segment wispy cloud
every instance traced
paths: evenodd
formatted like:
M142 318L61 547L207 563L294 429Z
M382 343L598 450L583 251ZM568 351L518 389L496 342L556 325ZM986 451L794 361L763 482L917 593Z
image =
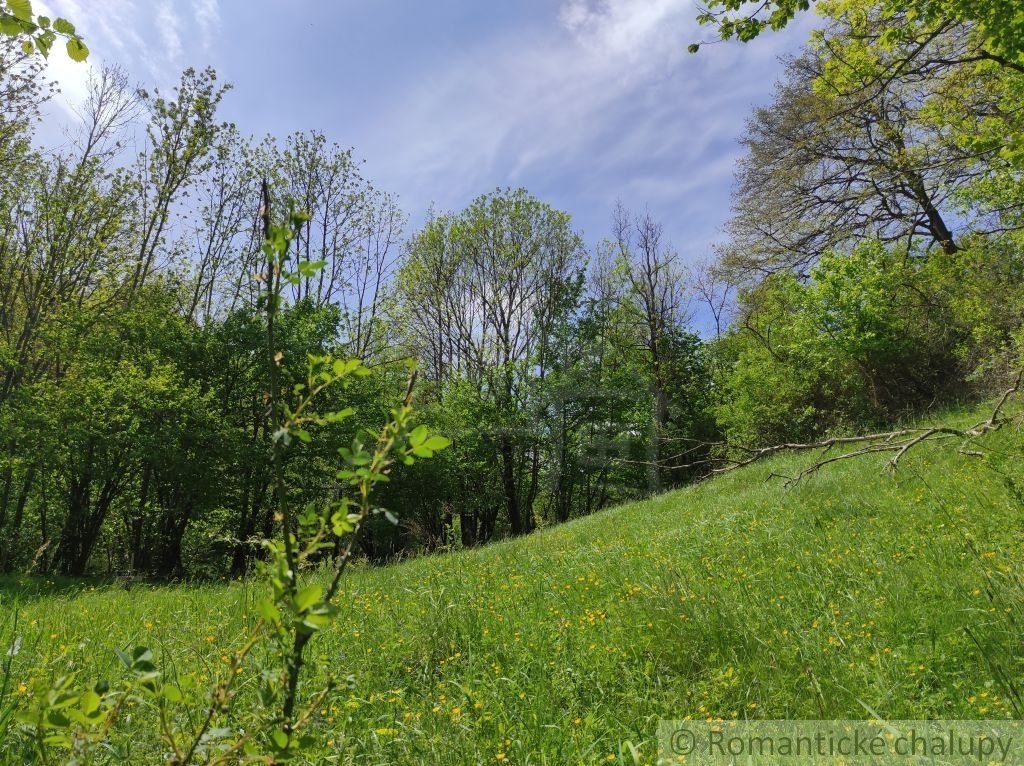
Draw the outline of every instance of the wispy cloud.
M558 17L563 26L573 34L579 44L591 52L603 56L611 56L621 64L625 58L638 63L649 59L651 42L661 37L672 37L675 42L671 48L678 48L679 33L682 27L691 26L689 17L679 18L682 11L689 9L690 4L676 0L569 0L561 6Z
M496 41L453 60L445 72L431 72L413 85L379 137L387 175L401 175L415 200L434 199L443 207L458 205L467 197L505 183L558 190L573 187L572 196L585 200L593 211L606 211L620 195L633 207L656 206L663 218L693 218L706 241L724 218L724 209L714 216L708 205L727 206L729 180L736 151L735 139L752 104L769 93L776 54L794 37L769 39L756 46L712 46L695 56L686 52L686 44L699 37L693 0L565 0L547 26ZM602 226L607 212L582 217L591 229ZM684 227L668 223L680 239Z
M192 0L192 6L195 19L199 29L202 46L204 50L209 50L213 45L215 37L219 32L221 18L218 0Z
M608 212L618 197L635 209L650 207L676 242L702 253L727 217L731 173L743 124L753 104L769 99L778 54L806 39L807 23L749 44L706 45L696 56L686 53L687 44L702 36L695 21L697 0L541 0L483 8L474 0L439 0L436 5L360 0L332 3L296 0L291 34L283 37L265 9L273 6L253 0L104 0L100 10L92 0L40 0L78 23L92 49L91 66L115 60L146 85L170 86L183 66L216 62L237 88L225 107L243 130L257 134L321 128L368 160L367 173L385 189L398 193L415 222L433 200L443 209L460 207L477 194L503 185L522 185L572 213L591 241L606 232ZM71 102L83 94L89 69L55 59L51 64ZM264 108L270 91L279 109ZM272 67L266 61L269 48L277 51Z
M478 186L482 175L491 174L497 162L513 180L536 165L552 161L564 163L580 152L590 152L585 144L608 125L605 118L615 103L659 69L667 72L675 59L686 3L681 0L613 0L597 3L574 0L563 5L553 28L538 30L533 39L514 38L473 56L471 61L455 60L447 72L430 74L430 83L415 83L415 91L400 103L403 111L411 108L415 124L425 130L419 141L398 143L417 156L416 165L428 176L460 164L467 186ZM665 44L671 28L676 33L675 46Z
M54 104L73 115L86 96L90 75L101 66L115 64L125 67L131 76L148 85L167 87L174 83L189 54L185 41L186 25L194 22L200 39L212 39L219 24L220 15L217 0L192 0L192 15L181 13L181 3L174 0L104 0L100 8L94 0L36 0L37 11L53 16L63 16L74 22L90 48L90 56L86 63L73 63L62 50L56 48L47 61L48 74L58 85L60 93Z
M161 0L157 3L156 20L162 46L163 55L168 59L175 62L181 58L183 48L181 38L181 31L182 21L173 8L171 0Z

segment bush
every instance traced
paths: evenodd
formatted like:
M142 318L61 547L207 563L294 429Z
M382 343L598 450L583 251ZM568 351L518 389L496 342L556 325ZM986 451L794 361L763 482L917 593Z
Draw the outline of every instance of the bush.
M1014 353L1013 333L1022 320L1022 273L1020 252L1006 241L981 241L953 254L906 255L875 241L862 242L849 253L832 253L821 259L805 282L786 272L771 276L741 296L741 317L730 333L716 343L719 401L715 413L729 441L757 445L810 439L823 433L870 427L978 392L971 382Z

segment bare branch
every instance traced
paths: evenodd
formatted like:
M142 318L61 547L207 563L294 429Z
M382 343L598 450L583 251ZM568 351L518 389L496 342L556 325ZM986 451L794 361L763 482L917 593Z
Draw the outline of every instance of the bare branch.
M674 468L707 468L707 476L725 474L782 453L819 451L819 459L793 476L771 475L785 478L788 487L828 465L870 454L892 453L887 465L894 471L908 452L924 443L955 439L961 440L960 454L979 457L983 452L967 448L969 443L1004 426L1010 419L1005 413L1005 408L1011 397L1020 392L1024 381L1024 367L1016 373L1012 383L997 399L989 417L966 428L942 425L916 428L905 428L852 436L832 437L816 441L784 443L758 448L719 442L698 444L660 461L659 465L670 466ZM701 449L712 447L725 448L729 451L743 453L743 458L711 457L679 466L677 461ZM853 447L849 450L833 454L834 448ZM638 464L643 461L621 461Z

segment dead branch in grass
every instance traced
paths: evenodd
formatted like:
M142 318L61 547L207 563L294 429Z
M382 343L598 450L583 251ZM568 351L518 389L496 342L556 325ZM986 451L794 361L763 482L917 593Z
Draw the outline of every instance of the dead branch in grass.
M1008 420L1003 410L1011 397L1020 392L1024 379L1024 367L1017 372L1012 385L1003 392L996 401L990 415L985 419L969 427L937 426L906 428L852 436L840 436L804 443L792 442L757 448L720 442L699 444L665 460L661 465L679 470L711 466L708 475L724 474L778 454L790 452L820 451L819 459L792 477L771 474L785 479L787 485L792 485L830 464L871 454L893 453L887 465L894 470L909 451L924 443L955 439L961 440L960 453L980 457L981 451L967 449L967 444L984 435L1000 429ZM743 458L711 457L684 464L673 464L674 460L687 457L699 449L726 445L730 451L743 453ZM836 454L831 454L835 448L856 447Z
M980 454L975 450L966 450L967 443L1001 428L1007 421L1003 410L1011 397L1020 391L1024 378L1023 368L1016 375L1011 386L1005 390L997 400L989 417L967 428L958 428L951 426L937 426L898 429L892 431L844 437L835 437L815 442L782 444L758 449L738 448L747 453L747 457L729 461L727 465L711 469L714 474L724 473L753 463L775 454L784 452L821 450L821 458L792 477L787 477L787 484L791 485L833 463L875 453L894 453L888 462L890 469L895 469L903 457L912 449L924 443L950 439L962 439L961 452L968 454ZM835 447L859 445L854 449L833 455L829 454Z

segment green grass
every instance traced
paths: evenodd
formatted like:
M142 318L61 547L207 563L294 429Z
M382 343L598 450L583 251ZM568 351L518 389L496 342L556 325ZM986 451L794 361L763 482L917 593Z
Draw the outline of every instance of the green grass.
M306 689L326 667L352 681L325 704L316 725L328 748L319 763L416 764L510 763L521 764L632 763L652 763L657 718L863 718L867 706L890 718L995 718L1016 716L998 675L1021 678L1020 581L1024 525L1019 491L1021 435L1009 427L985 440L989 458L966 458L953 446L920 448L891 476L878 456L840 463L788 490L772 473L796 473L811 457L787 456L692 487L483 549L424 558L380 569L357 568L347 580L340 621L313 642L314 667ZM25 593L20 605L23 646L11 672L14 685L74 667L85 677L118 675L114 647L154 646L160 665L207 678L221 658L216 647L236 642L256 586L235 583L172 587L94 587ZM140 714L117 730L129 763L158 763L159 751ZM3 608L9 609L16 585L7 585Z

